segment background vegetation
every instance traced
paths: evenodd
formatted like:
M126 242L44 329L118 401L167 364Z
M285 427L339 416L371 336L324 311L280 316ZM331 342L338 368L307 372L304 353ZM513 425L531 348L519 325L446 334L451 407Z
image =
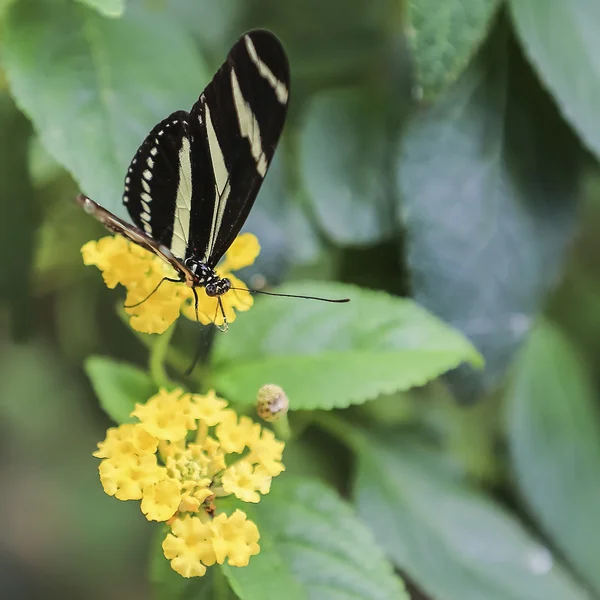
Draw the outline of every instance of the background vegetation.
M600 226L599 5L588 0L312 0L277 2L270 0L0 0L0 187L2 248L0 342L1 507L0 568L4 597L147 598L151 587L162 598L433 598L441 600L578 600L600 597L600 434L598 416L600 376ZM79 246L105 233L72 200L79 189L119 214L122 181L129 159L152 125L171 112L191 105L242 31L258 25L274 30L290 53L293 103L283 142L247 225L264 246L258 262L242 276L254 285L286 283L288 290L351 296L351 305L333 306L263 298L224 335L181 322L166 356L155 338L134 336L115 310L118 294L104 289L99 272L82 266ZM198 341L204 335L205 360L187 385L196 390L212 385L238 406L250 410L258 386L271 381L283 385L291 400L292 438L283 457L288 469L255 511L263 550L246 569L223 569L190 584L169 573L150 542L153 531L136 506L117 502L102 493L92 452L107 427L157 388L156 368L147 370L148 359L165 358L171 377L177 377Z

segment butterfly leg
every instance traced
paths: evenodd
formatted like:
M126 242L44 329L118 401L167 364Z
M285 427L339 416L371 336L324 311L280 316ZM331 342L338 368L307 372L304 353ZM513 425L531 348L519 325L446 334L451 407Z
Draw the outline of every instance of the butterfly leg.
M164 277L150 293L142 300L132 305L125 305L124 308L132 308L136 307L140 305L149 299L152 295L158 291L163 282L167 281L179 283L180 279Z
M198 323L199 319L199 300L196 289L195 287L192 287L195 303L195 312L196 320Z
M218 302L217 306L217 310L215 313L215 317L214 321L216 325L216 317L218 309L220 308L222 316L223 316L223 323L221 326L217 326L217 327L220 331L224 332L228 331L229 326L227 320L222 301L220 296L217 297Z

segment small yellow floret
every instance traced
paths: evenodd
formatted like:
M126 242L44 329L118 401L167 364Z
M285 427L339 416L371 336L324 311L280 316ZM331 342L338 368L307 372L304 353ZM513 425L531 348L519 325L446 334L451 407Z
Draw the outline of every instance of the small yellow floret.
M151 435L159 440L175 442L184 439L190 429L196 429L196 423L193 412L193 407L190 401L190 394L185 394L179 388L171 392L161 389L158 394L149 399L145 404L137 404L132 414L140 420L143 428Z
M120 500L138 500L142 498L144 488L161 480L166 476L166 469L158 465L156 455L144 455L140 456L132 454L124 455L103 460L99 466L100 479L105 492L109 495L114 496Z
M271 478L263 467L259 466L255 468L246 460L241 460L228 468L222 478L222 484L224 491L229 494L233 494L242 501L252 503L258 503L260 500L259 492L264 495L270 491Z
M141 509L147 519L160 522L169 520L177 511L181 500L181 482L169 478L144 488Z
M171 567L184 577L203 576L207 567L215 563L216 559L212 541L214 535L210 523L204 523L197 517L186 516L181 519L177 519L172 525L172 533L168 534L162 544L164 554L167 559L171 561Z
M255 437L260 434L261 426L250 418L245 416L238 417L237 413L231 409L227 409L221 421L216 427L216 435L223 450L227 453L242 453L249 442Z
M248 520L246 514L239 510L237 510L229 517L222 513L216 516L211 525L214 535L213 543L216 560L221 565L227 557L229 565L240 567L247 565L251 556L257 554L260 550L258 543L260 536L256 524Z

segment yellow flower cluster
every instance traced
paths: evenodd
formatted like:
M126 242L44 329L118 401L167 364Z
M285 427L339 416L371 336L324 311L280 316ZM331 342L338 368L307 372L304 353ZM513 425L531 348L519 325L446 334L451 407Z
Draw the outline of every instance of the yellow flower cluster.
M97 241L90 241L81 248L84 264L97 266L101 271L107 287L114 288L121 283L127 290L125 309L131 316L130 323L133 328L143 333L162 333L182 314L192 320L197 320L193 292L185 283L164 281L156 292L144 301L164 277L177 278L173 268L153 253L133 243L120 235L104 237ZM260 251L260 246L256 237L249 232L238 236L215 271L219 276L229 278L233 287L247 289L244 283L230 272L253 264ZM228 323L236 319L236 311L247 311L253 304L253 298L247 291L231 290L221 297L223 307ZM198 319L203 324L214 322L218 325L223 325L223 317L215 298L207 296L203 288L196 288L199 300Z
M163 550L173 569L184 577L200 576L214 563L222 564L227 558L230 565L246 566L251 556L259 552L257 527L240 509L231 514L217 513L218 498L233 495L245 502L255 503L270 490L271 480L285 469L281 462L284 445L272 433L245 416L240 416L212 392L205 395L185 393L178 389L171 392L162 389L144 405L138 404L132 414L140 421L109 429L105 440L99 444L94 456L102 459L99 468L101 482L106 493L121 500L141 500L141 509L148 520L167 522L172 530L163 541Z

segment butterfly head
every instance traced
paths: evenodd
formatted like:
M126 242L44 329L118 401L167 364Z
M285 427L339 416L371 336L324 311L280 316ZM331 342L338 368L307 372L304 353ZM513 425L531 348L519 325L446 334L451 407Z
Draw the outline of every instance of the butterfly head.
M217 273L203 262L191 257L185 260L185 266L193 273L194 279L192 283L193 287L204 287L207 295L213 297L222 295L228 291L231 287L230 279L224 278L220 278Z
M226 278L218 278L214 281L206 284L205 289L206 294L211 297L221 296L231 289L231 284L230 280Z

